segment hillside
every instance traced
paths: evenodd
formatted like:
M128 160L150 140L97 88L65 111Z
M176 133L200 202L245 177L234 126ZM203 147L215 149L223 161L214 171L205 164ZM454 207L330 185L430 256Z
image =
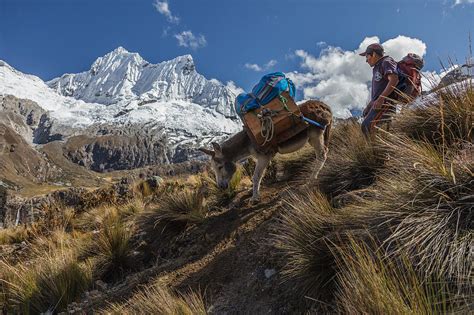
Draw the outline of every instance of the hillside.
M5 312L35 313L48 310L75 313L151 314L308 313L430 314L437 313L470 313L474 307L473 275L472 271L474 231L474 170L473 121L474 95L472 83L466 82L441 91L418 106L406 108L396 117L390 132L380 131L376 139L369 141L362 136L358 122L340 122L332 134L329 157L316 182L308 184L307 173L311 166L312 152L306 148L295 154L277 157L268 171L262 189L262 201L257 204L250 203L250 184L251 162L242 166L227 190L218 190L209 169L187 169L181 174L146 177L80 195L81 207L55 205L46 207L35 224L2 230L0 236L2 261L0 301Z

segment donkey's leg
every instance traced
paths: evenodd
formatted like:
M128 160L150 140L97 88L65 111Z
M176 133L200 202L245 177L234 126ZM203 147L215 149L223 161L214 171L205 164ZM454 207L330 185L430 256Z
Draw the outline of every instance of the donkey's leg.
M274 155L266 155L260 154L255 157L257 158L255 170L253 176L253 190L252 201L256 201L260 200L260 196L259 191L262 178L267 167L273 156Z
M315 180L318 176L320 171L326 162L328 149L325 144L324 137L324 131L318 128L310 127L309 132L309 136L308 141L314 149L316 154L316 158L315 165L311 178Z

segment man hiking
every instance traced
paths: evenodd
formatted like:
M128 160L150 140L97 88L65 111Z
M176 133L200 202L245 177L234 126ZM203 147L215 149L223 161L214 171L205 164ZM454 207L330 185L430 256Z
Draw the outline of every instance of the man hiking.
M394 90L399 81L397 71L397 63L389 56L384 56L384 50L381 44L374 43L369 45L366 49L367 50L359 55L366 57L366 61L373 69L371 100L363 112L364 119L362 123L362 130L366 136L373 132L376 126L389 122L391 114L395 112L394 100L397 96Z

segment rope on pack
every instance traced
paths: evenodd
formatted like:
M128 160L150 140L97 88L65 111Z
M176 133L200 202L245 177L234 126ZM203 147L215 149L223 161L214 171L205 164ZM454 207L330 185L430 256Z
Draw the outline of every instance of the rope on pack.
M261 122L261 135L264 140L263 144L261 145L263 146L268 143L273 139L274 135L275 129L273 121L273 116L277 115L277 112L267 109L263 109L262 112L257 115Z

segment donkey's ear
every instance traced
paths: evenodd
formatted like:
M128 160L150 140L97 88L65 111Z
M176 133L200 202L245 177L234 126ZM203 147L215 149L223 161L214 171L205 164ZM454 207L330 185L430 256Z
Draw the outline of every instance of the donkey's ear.
M213 142L211 143L213 147L215 152L218 153L222 153L222 150L220 145L216 142Z
M205 148L202 148L202 147L197 150L201 151L204 152L204 153L213 157L215 156L215 152L211 150L209 150Z

